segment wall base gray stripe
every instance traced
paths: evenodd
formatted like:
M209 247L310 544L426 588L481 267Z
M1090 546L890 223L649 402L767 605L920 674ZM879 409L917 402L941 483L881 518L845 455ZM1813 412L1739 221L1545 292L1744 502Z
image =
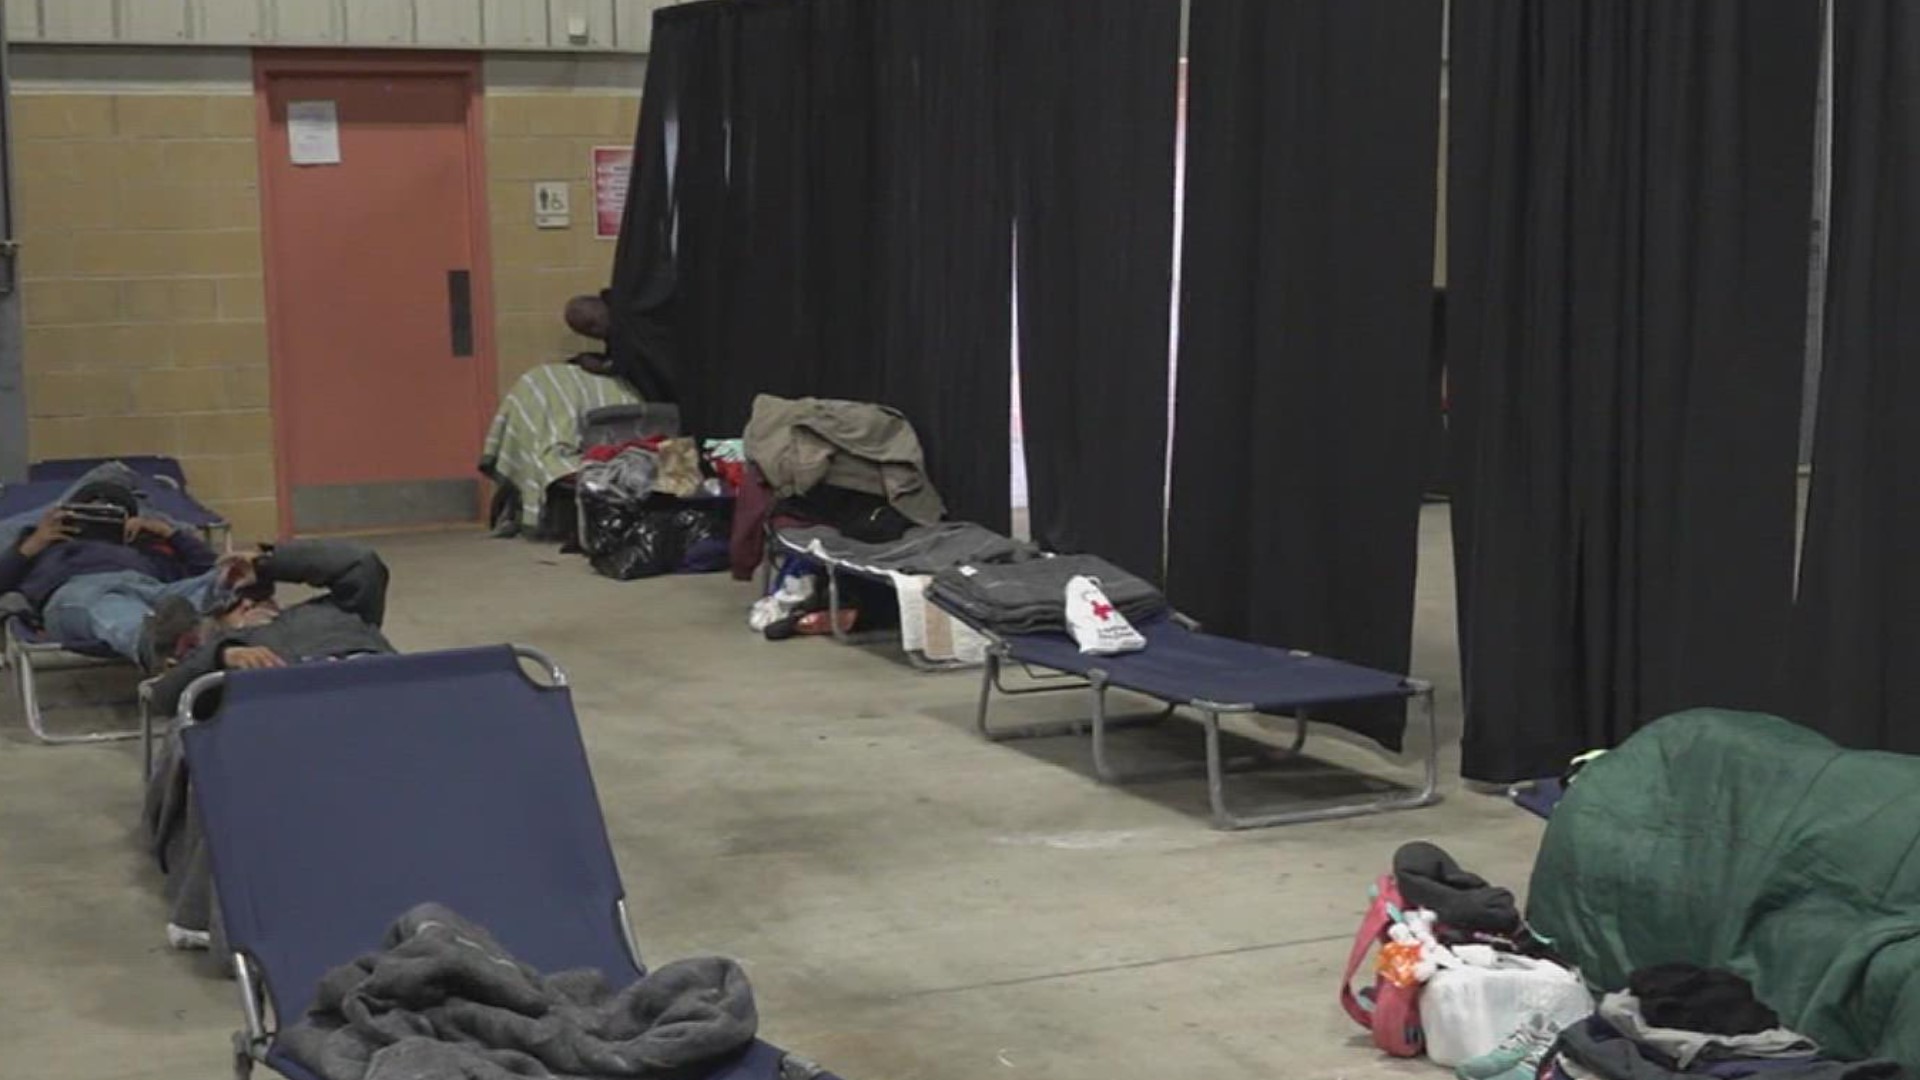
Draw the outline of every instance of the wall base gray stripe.
M357 484L296 486L292 491L293 525L295 533L353 531L479 521L481 511L479 482L475 478Z

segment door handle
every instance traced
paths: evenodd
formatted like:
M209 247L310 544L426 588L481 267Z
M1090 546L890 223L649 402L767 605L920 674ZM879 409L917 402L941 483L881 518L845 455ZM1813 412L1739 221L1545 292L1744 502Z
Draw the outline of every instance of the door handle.
M471 271L464 269L448 270L447 279L451 345L453 355L458 358L473 357L473 334L471 280Z

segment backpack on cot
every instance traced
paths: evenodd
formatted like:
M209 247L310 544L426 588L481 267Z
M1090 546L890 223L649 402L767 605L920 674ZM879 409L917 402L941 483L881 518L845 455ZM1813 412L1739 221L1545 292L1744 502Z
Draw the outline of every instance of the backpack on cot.
M1353 1020L1371 1033L1375 1046L1396 1057L1416 1057L1423 1053L1425 1041L1419 1010L1419 997L1422 986L1405 957L1394 955L1402 947L1390 940L1389 932L1404 904L1394 874L1383 875L1371 889L1373 899L1355 936L1340 990L1340 1003ZM1354 977L1377 946L1381 951L1372 985L1356 992L1353 987Z

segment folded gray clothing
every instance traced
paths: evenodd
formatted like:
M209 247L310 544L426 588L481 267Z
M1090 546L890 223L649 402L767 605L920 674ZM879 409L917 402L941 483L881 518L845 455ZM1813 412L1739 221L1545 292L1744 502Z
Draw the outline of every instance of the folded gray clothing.
M929 592L936 604L973 626L1004 634L1065 632L1065 591L1069 579L1081 575L1095 579L1110 602L1131 622L1141 622L1163 613L1168 608L1164 596L1150 583L1098 557L1089 555L1069 555L1000 564L971 563L936 574Z
M1563 1031L1555 1047L1561 1061L1575 1065L1578 1071L1610 1080L1696 1080L1708 1074L1702 1071L1676 1071L1657 1051L1615 1031L1602 1016L1595 1015ZM1841 1062L1814 1058L1803 1061L1777 1058L1764 1074L1770 1080L1910 1080L1908 1072L1896 1063L1883 1061Z
M934 574L966 563L997 563L1036 558L1040 549L969 522L945 522L933 525L911 527L896 541L875 544L852 539L830 526L794 526L777 530L781 542L808 551L817 544L827 558L867 568L913 574Z
M439 904L423 904L404 914L387 933L383 949L328 972L306 1017L280 1034L277 1046L323 1080L506 1080L543 1076L563 1080L683 1080L744 1050L756 1036L757 1014L745 973L729 959L705 958L669 963L616 992L598 971L576 970L545 976L516 960L482 928Z
M1674 1060L1683 1071L1691 1069L1696 1059L1703 1057L1755 1059L1770 1058L1801 1058L1818 1053L1819 1048L1811 1039L1790 1030L1779 1028L1743 1035L1709 1034L1655 1026L1645 1021L1638 998L1629 991L1606 994L1599 1006L1599 1015L1622 1034Z

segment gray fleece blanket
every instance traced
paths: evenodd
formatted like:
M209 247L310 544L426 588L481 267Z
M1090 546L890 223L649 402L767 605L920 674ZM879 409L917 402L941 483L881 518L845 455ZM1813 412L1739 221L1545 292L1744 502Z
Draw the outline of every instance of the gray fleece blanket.
M963 564L1013 562L1039 557L1039 548L1004 536L976 524L963 522L944 522L934 525L910 527L896 542L874 544L855 540L826 525L788 527L777 530L777 539L795 550L810 551L817 545L826 558L867 568L930 575Z
M704 958L671 963L616 991L597 971L575 970L545 976L516 960L482 928L438 904L425 904L408 911L388 930L383 949L327 973L305 1018L279 1035L278 1048L325 1080L600 1080L685 1080L744 1050L756 1036L757 1016L746 974L730 959Z
M938 606L975 627L1002 634L1066 633L1065 592L1069 580L1077 575L1095 579L1108 599L1130 622L1141 623L1168 610L1164 596L1150 583L1094 555L1064 555L1002 564L967 564L937 573L929 590L929 598Z

